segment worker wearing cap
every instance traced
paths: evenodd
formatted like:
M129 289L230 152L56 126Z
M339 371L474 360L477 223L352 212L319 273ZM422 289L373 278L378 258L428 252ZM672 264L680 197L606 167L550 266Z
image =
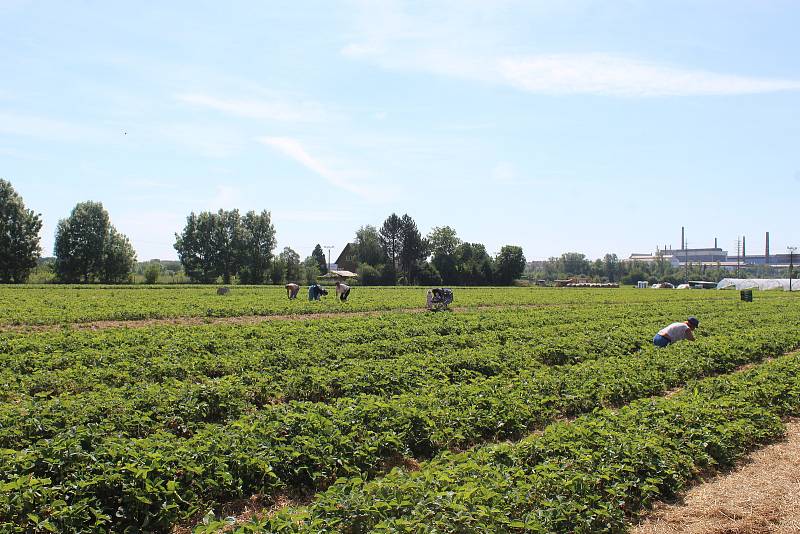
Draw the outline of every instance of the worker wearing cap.
M690 341L694 341L693 331L698 327L699 321L695 316L690 316L686 322L676 322L669 325L658 332L653 340L654 345L662 348L668 345L685 339Z

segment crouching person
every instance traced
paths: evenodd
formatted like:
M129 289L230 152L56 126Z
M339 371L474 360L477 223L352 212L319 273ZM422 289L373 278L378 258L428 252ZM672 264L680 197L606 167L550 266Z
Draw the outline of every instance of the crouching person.
M299 285L295 283L288 283L285 287L287 291L287 296L289 300L296 299L300 289Z
M443 310L447 310L449 305L453 302L453 293L451 289L447 288L434 288L429 290L428 289L427 300L427 305L428 309L434 311Z
M321 297L328 294L327 290L326 290L321 286L315 283L309 286L308 296L310 301L317 301L321 300Z
M351 288L347 285L338 281L336 283L336 293L339 298L342 302L346 302L350 292Z
M699 326L699 321L695 316L690 316L686 322L676 322L669 325L658 332L653 340L653 344L658 347L662 348L682 340L694 341L694 336L693 331Z

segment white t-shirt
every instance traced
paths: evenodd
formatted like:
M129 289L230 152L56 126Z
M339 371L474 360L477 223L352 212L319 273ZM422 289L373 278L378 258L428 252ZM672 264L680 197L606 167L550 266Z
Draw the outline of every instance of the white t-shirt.
M345 284L342 284L338 285L336 290L337 296L339 296L351 288L347 285Z
M686 333L690 331L690 327L685 322L676 322L669 325L658 332L659 335L666 337L672 342L675 342L687 339L691 334Z

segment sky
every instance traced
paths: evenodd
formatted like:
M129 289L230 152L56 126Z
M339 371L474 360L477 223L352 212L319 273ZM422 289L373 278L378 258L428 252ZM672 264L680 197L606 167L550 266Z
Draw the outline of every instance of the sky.
M800 243L795 211L800 191L800 2L775 0L444 1L140 2L0 0L0 177L10 181L30 209L42 214L42 255L52 255L55 227L79 201L102 201L116 228L130 238L140 260L178 258L173 245L190 212L224 209L271 211L280 250L289 245L305 258L317 244L333 246L334 257L362 225L379 225L392 213L412 215L424 235L436 226L452 226L463 241L484 243L491 254L507 244L520 245L529 261L576 250L594 259L610 252L623 257L669 245L679 249L681 225L689 247L721 246L734 254L738 236L746 235L748 254L763 253L764 232L769 231L772 253Z

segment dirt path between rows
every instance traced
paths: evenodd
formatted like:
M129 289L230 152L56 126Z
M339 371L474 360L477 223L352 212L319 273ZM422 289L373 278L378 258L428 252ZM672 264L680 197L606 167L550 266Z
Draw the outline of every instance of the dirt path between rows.
M270 321L297 321L341 317L367 317L400 313L404 314L429 312L423 307L375 310L309 313L262 315L249 315L222 317L190 316L144 319L120 320L105 320L37 325L21 324L9 325L0 324L0 332L38 332L55 331L67 328L79 330L95 330L115 328L144 328L154 326L192 326L221 324L252 325ZM567 307L580 306L581 302L546 302L530 304L480 304L472 306L450 307L451 312L464 312L486 310L515 309L528 309L550 307ZM605 302L603 306L625 306L633 304L646 304L646 302ZM707 300L726 300L721 298Z
M704 481L688 490L679 502L671 504L659 503L643 522L631 530L632 534L796 534L800 532L800 420L794 419L787 424L787 432L784 440L756 451L743 460L735 470Z
M0 332L32 332L55 331L67 328L82 330L96 330L114 328L140 328L171 325L178 326L192 326L221 324L250 325L271 321L298 321L342 317L369 317L390 314L424 313L430 311L425 308L397 308L397 309L333 312L309 313L274 315L250 315L223 317L192 317L188 316L178 317L128 320L109 320L41 325L0 325ZM460 312L506 309L518 309L565 306L574 306L574 303L541 303L537 304L505 305L481 305L465 307L451 307L449 311Z

